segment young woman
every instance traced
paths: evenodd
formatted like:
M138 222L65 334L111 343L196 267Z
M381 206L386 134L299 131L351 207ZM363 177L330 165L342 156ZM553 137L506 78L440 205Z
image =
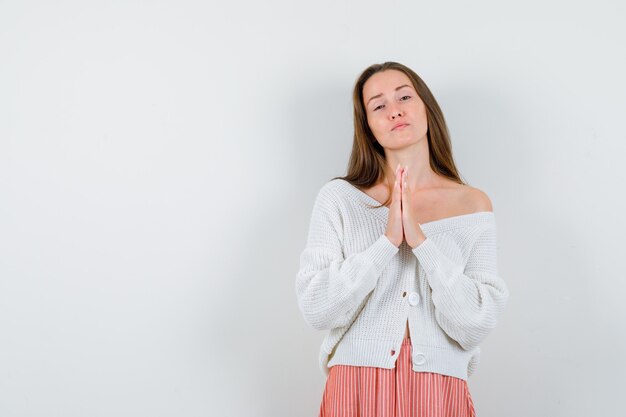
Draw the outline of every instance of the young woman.
M320 350L319 364L327 378L320 409L320 417L427 417L476 416L466 379L475 371L480 357L480 344L495 326L510 296L507 287L497 271L495 218L490 200L484 192L461 181L454 163L448 131L440 108L427 86L414 71L398 62L371 65L358 77L353 94L355 134L347 176L334 178L322 186L315 199L306 246L301 255L296 281L298 305L306 322L315 329L329 330Z

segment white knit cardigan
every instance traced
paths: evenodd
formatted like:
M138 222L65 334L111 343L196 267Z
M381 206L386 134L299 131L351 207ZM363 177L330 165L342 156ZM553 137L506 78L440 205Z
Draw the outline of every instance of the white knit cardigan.
M404 242L398 248L384 235L388 217L388 207L371 208L377 201L345 180L335 179L323 185L315 198L306 245L301 255L295 285L298 305L306 323L315 329L328 331L320 349L319 364L324 375L328 375L330 367L337 364L393 369L398 358L408 318L412 349L412 369L417 372L434 372L466 380L475 370L480 358L480 344L495 327L509 297L507 286L498 274L497 267L495 215L489 210L445 218L420 224L427 239L413 249Z

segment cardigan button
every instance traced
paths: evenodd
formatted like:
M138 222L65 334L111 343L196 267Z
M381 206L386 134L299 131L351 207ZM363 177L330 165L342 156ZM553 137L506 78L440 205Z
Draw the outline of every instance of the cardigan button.
M425 356L423 353L419 352L415 354L413 359L415 363L415 364L420 365L425 363Z
M395 355L395 350L392 349L391 352L391 356Z
M404 293L403 291L402 297L405 297L407 293L406 290Z
M413 292L409 294L409 298L408 301L410 305L414 306L418 304L419 302L419 295L415 292Z

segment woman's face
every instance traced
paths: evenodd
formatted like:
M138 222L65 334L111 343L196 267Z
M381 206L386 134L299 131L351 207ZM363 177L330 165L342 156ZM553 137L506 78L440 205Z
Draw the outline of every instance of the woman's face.
M403 72L396 70L386 70L374 74L365 83L363 89L363 98L368 124L378 142L385 148L398 149L421 140L426 135L428 127L425 106L415 90L411 81ZM398 123L403 125L397 127Z

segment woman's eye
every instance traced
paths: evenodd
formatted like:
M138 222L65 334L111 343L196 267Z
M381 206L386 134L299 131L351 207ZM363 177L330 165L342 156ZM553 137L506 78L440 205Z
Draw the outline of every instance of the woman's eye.
M404 96L400 98L402 99L407 98L411 98L411 96L407 95ZM383 106L384 105L380 105L376 107L372 110L375 111L379 108ZM407 100L402 100L405 101Z

